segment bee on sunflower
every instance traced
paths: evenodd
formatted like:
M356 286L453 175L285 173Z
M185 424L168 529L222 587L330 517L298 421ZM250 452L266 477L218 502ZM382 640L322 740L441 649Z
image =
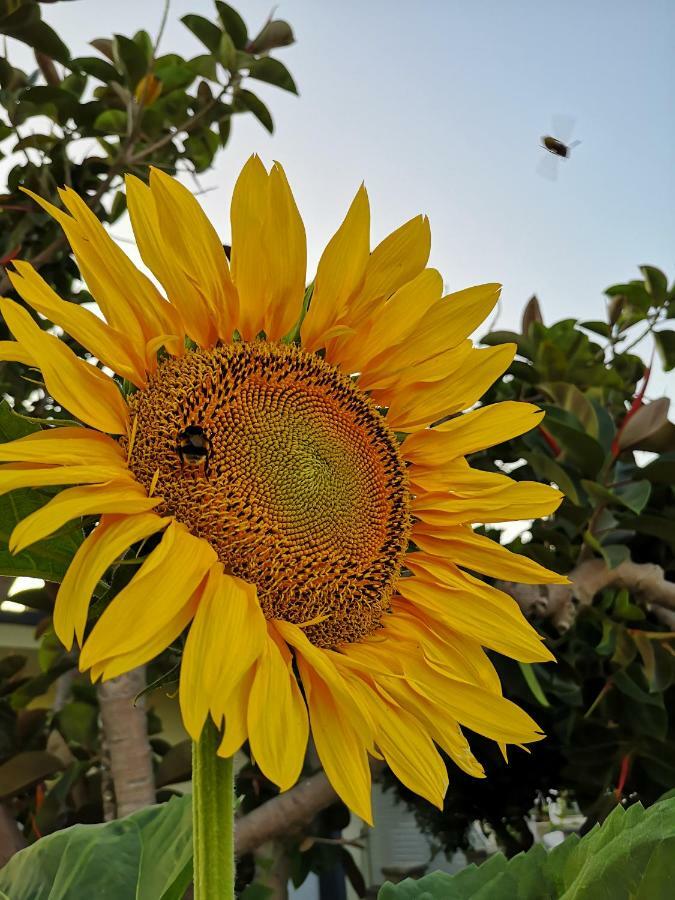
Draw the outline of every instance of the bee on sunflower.
M468 774L484 776L461 728L466 727L499 743L523 745L543 737L535 722L504 696L485 648L527 663L553 658L512 599L470 573L539 584L566 580L472 531L471 525L548 515L562 496L550 487L470 468L464 456L523 433L538 424L543 414L528 403L503 402L464 413L508 367L516 349L511 345L476 350L468 337L494 308L499 285L487 284L443 296L441 274L427 266L430 248L429 220L418 215L371 249L369 201L362 186L321 257L313 284L307 291L305 229L281 165L269 169L254 155L238 177L231 205L232 260L193 195L175 179L152 169L149 184L127 177L128 208L140 255L160 286L136 268L75 191L59 191L64 210L34 197L62 225L82 274L105 319L57 296L29 264L17 261L10 281L24 301L87 348L118 380L78 357L57 337L42 330L23 306L0 299L0 309L16 340L0 343L0 358L40 368L47 390L83 427L53 427L0 446L0 491L54 484L67 487L14 528L9 547L16 553L80 516L97 516L99 522L77 551L57 595L53 625L63 645L81 644L80 667L105 680L147 662L186 632L178 695L185 728L197 742L209 717L219 730L218 755L229 758L247 741L262 772L285 791L300 775L310 730L325 773L346 805L371 822L369 755L384 758L402 783L441 807L448 782L439 746ZM135 574L92 626L87 615L93 590L108 569L133 545L150 538L155 544Z

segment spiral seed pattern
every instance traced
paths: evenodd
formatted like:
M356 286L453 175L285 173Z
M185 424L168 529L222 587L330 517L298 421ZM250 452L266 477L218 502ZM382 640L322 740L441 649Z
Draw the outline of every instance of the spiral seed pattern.
M176 516L194 534L209 542L228 571L256 585L264 615L303 625L322 616L323 620L306 627L306 635L318 646L333 647L362 638L376 629L389 602L407 544L410 524L409 499L405 471L396 440L375 405L344 375L317 356L294 347L260 342L224 345L164 361L146 388L130 397L132 422L136 417L136 431L129 462L135 477L149 489L155 477L154 493L164 499L158 511ZM209 467L182 464L176 451L178 435L191 424L202 428L209 444Z

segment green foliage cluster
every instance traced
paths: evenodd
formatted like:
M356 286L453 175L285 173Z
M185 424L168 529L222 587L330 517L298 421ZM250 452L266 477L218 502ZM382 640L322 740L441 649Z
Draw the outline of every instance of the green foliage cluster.
M527 823L532 813L545 813L548 801L561 795L578 802L590 825L603 819L618 802L651 804L675 785L675 623L672 610L652 602L647 576L672 583L675 569L675 426L668 419L669 399L653 397L649 389L652 364L638 356L651 338L667 371L675 367L675 359L665 351L675 334L667 325L675 316L675 287L668 288L666 276L652 266L643 266L641 279L607 289L607 321L579 322L569 319L546 326L536 298L527 304L520 333L492 331L482 339L488 345L514 341L518 347L517 358L503 378L488 393L483 402L522 400L537 403L547 414L536 430L472 457L472 465L492 471L510 471L513 478L556 483L565 496L555 515L535 522L508 546L582 583L584 563L596 560L612 571L627 562L659 567L645 570L643 591L617 584L569 605L563 618L546 606L546 588L540 611L529 616L555 654L558 663L525 665L494 657L506 694L528 710L547 734L547 739L530 747L529 755L513 750L507 767L493 744L472 737L489 778L479 783L449 765L450 785L444 810L439 812L397 785L396 789L415 810L422 825L446 850L470 849L469 828L478 819L509 855L528 847L534 839ZM496 528L483 530L498 542L503 535Z
M396 885L386 883L379 892L378 900L507 900L588 900L605 897L615 900L666 900L672 893L672 855L675 848L675 799L669 798L646 810L638 803L626 811L618 808L599 826L582 838L572 835L548 854L540 844L508 861L499 853L478 867L471 865L454 876L437 872L415 881L408 879Z

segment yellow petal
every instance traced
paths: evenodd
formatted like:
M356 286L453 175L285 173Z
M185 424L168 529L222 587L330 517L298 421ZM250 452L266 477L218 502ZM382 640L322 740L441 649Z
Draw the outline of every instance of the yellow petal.
M76 303L63 301L28 263L15 261L16 273L8 272L12 285L26 302L52 322L62 328L104 364L140 388L147 383L143 354L136 354L126 335L112 328L89 310Z
M100 484L81 486L63 490L42 507L22 520L14 529L10 538L9 544L11 553L18 553L33 543L48 536L73 519L86 515L110 513L129 515L146 512L163 501L160 497L148 498L143 488L129 479L123 479Z
M104 516L98 526L79 547L72 560L57 594L54 612L54 629L59 639L67 650L71 649L74 635L82 643L89 605L92 593L110 565L133 544L148 537L167 526L170 520L150 512L127 516Z
M216 559L216 554L205 540L192 536L185 527L173 521L166 530L159 545L153 550L131 581L114 599L101 616L83 647L80 659L80 669L84 670L99 662L138 650L149 643L157 631L174 620L189 601Z
M58 190L61 200L81 227L88 242L98 249L98 256L96 276L107 274L105 282L99 285L98 292L106 294L106 305L108 309L114 302L116 313L129 307L130 315L126 313L120 318L121 322L130 320L137 324L138 329L145 339L146 347L160 335L175 335L175 339L167 341L167 348L173 355L182 353L184 332L179 314L162 296L147 276L139 271L126 254L115 242L78 194L70 189ZM156 368L156 360L153 355L146 355L146 365L151 372ZM119 330L126 333L124 329L110 319L108 320Z
M227 697L259 656L267 641L266 623L258 602L255 586L235 577L224 574L222 565L218 563L211 568L195 617L187 638L182 659L179 694L182 716L185 727L194 740L198 740L208 713L217 697Z
M39 431L0 445L0 461L11 460L57 465L117 465L125 468L123 451L118 443L106 435L90 429L65 426Z
M433 383L443 382L448 388L453 381L457 380L458 374L472 355L473 345L467 340L458 346L394 374L381 373L372 376L366 375L360 383L361 387L369 390L374 401L383 406L397 404L402 407L411 405Z
M412 501L412 510L414 515L429 525L441 527L469 523L493 523L543 517L552 513L561 503L563 496L561 492L549 486L534 482L513 482L506 486L475 494L468 498L459 498L445 492L421 494Z
M166 292L170 302L168 306L179 324L173 329L165 329L166 333L186 334L200 345L208 346L215 331L209 306L196 285L192 283L178 260L169 252L163 238L163 231L158 214L155 197L148 186L135 176L127 175L125 181L129 214L137 246L143 261L155 276ZM183 339L167 346L174 356L183 352Z
M244 340L252 340L265 326L267 275L261 261L264 224L268 209L269 188L268 175L259 157L253 154L244 166L236 182L231 203L231 230L232 236L231 267L232 275L239 297L239 314L236 327Z
M366 747L372 744L373 724L365 712L359 708L353 693L327 653L311 644L299 627L275 619L275 625L282 637L296 649L296 659L305 691L314 741L327 777L344 802L365 821L372 824L370 789L371 783Z
M61 224L71 245L82 275L107 320L114 329L126 336L126 344L132 344L135 356L144 357L147 342L159 334L181 334L175 312L161 297L152 282L136 268L129 258L110 236L101 223L76 192L67 188L59 191L60 198L70 215L65 213L31 192L25 191ZM145 356L145 365L150 372L156 367L156 359ZM177 352L175 345L170 352Z
M529 715L509 700L475 685L448 677L431 668L422 660L411 655L404 660L404 667L414 690L437 704L445 703L451 715L461 724L491 739L508 743L527 743L540 740L543 736L539 728Z
M117 653L113 656L103 660L92 667L91 676L93 682L102 676L103 681L116 677L151 661L176 640L193 618L199 603L199 589L197 589L178 610L174 615L157 626L148 636L145 642L133 649L123 653Z
M324 681L319 678L303 657L298 657L298 664L308 704L313 737L316 748L327 777L338 794L348 807L366 822L372 825L371 793L371 781L367 755L363 739L353 724L349 712L339 704Z
M372 373L389 374L403 371L460 344L470 336L478 325L483 322L498 301L501 286L497 284L485 284L463 290L443 297L431 306L409 334L409 339L393 350L384 349L380 357L373 360L369 369Z
M401 452L407 461L423 466L433 466L495 445L531 430L542 420L544 413L532 404L509 401L505 401L497 404L486 406L444 422L432 429L421 430L405 439Z
M416 492L451 490L457 496L469 496L482 491L504 487L511 483L512 479L505 475L471 468L465 459L459 458L429 467L425 467L414 464L409 465L407 470L411 488Z
M165 259L168 254L187 279L201 295L212 319L211 328L216 337L229 341L236 326L237 312L237 298L230 274L229 265L222 242L194 195L183 185L158 169L151 168L150 185L161 227L161 238L165 245Z
M527 662L552 660L552 657L533 628L525 619L516 602L507 595L487 586L485 591L472 591L470 583L440 583L432 581L434 566L430 571L412 562L413 570L419 577L400 579L397 586L400 593L419 609L422 616L437 623L436 632L448 637L441 626L454 630L458 634L473 638L482 645L512 658Z
M371 326L367 335L367 344L361 346L360 365L353 368L359 371L367 371L370 367L369 363L387 351L397 346L414 332L417 325L434 303L440 299L443 288L442 277L438 271L430 268L424 270L412 280L402 286L389 298L383 301L371 317Z
M401 598L392 600L392 614L387 617L382 634L384 638L402 646L406 644L418 645L429 665L454 678L481 686L501 696L501 686L496 672L487 659L479 642L466 635L453 631L444 620L441 612L437 614L435 610L424 609Z
M477 401L510 364L516 351L515 344L504 344L494 347L474 350L458 372L447 379L421 387L406 404L392 403L387 416L387 424L394 429L404 431L412 431L471 406Z
M310 351L325 346L326 334L338 321L348 310L349 303L362 286L370 253L370 212L368 196L363 184L359 189L341 226L330 240L319 261L311 303L301 329L302 345Z
M225 726L222 741L217 752L219 756L229 758L239 751L241 747L248 737L247 724L247 716L251 689L255 675L255 664L245 675L237 687L222 704L223 710L213 719L218 723L225 718Z
M433 739L455 762L462 770L473 777L481 778L486 777L483 768L473 755L468 743L457 722L449 713L446 704L438 704L416 691L403 679L389 678L386 683L386 689L389 694L393 695L399 704L415 716Z
M430 306L441 297L443 283L440 274L434 269L426 269L414 279L401 287L389 298L385 298L379 302L368 317L348 332L350 338L339 341L331 341L329 361L348 372L360 372L365 383L365 374L371 367L371 360L379 357L382 352L397 346L408 335Z
M111 434L121 434L126 432L128 420L128 407L114 381L94 366L77 357L66 345L57 338L44 332L33 320L27 311L13 301L0 298L0 310L13 334L35 360L42 372L47 390L56 401L87 424Z
M115 478L123 477L127 471L122 462L113 462L105 460L98 464L27 468L23 466L19 467L11 463L0 467L0 495L4 494L22 487L38 487L56 485L81 484L100 484Z
M272 625L271 635L257 664L250 694L247 716L247 728L253 757L267 777L279 786L282 791L292 787L299 777L304 760L309 731L309 726L306 706L293 672L291 654L283 641L276 642Z
M366 683L360 678L352 678L351 685L357 690L360 701L369 711L377 726L375 738L377 744L388 764L398 779L417 794L424 797L441 810L448 785L448 776L446 766L421 722L397 703L381 688L377 689L373 683Z
M413 527L413 541L425 552L438 557L450 560L456 564L492 577L526 583L568 583L567 578L549 570L523 555L514 553L487 537L477 534L467 527L459 526L449 528L437 529L417 522Z
M263 233L264 261L259 262L267 268L267 304L264 317L264 328L268 340L278 340L289 332L298 319L302 304L305 287L307 256L305 229L283 169L279 163L274 163L269 176L269 210L264 223Z
M37 367L36 361L32 354L22 345L18 341L4 340L0 342L0 361L20 362L25 365L33 367Z
M351 324L370 312L378 300L389 297L398 289L418 276L426 266L430 254L431 238L429 222L426 216L419 215L410 220L390 234L373 250L367 264L364 284L354 302L350 306L346 322Z

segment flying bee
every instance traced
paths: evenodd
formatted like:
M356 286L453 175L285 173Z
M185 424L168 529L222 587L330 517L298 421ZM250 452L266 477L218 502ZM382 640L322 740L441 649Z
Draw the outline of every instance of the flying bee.
M569 159L572 149L578 145L581 141L570 141L571 136L575 121L569 116L554 116L553 121L552 134L541 136L541 147L553 155L557 159L543 158L537 168L540 175L550 180L557 180L558 159Z
M551 153L562 158L568 158L572 148L580 143L579 141L572 142L571 144L566 144L562 141L549 135L546 135L541 138L542 146Z
M193 467L203 465L205 474L208 478L211 446L208 436L200 425L189 425L178 434L176 446L176 451L180 460L181 468L186 464Z

